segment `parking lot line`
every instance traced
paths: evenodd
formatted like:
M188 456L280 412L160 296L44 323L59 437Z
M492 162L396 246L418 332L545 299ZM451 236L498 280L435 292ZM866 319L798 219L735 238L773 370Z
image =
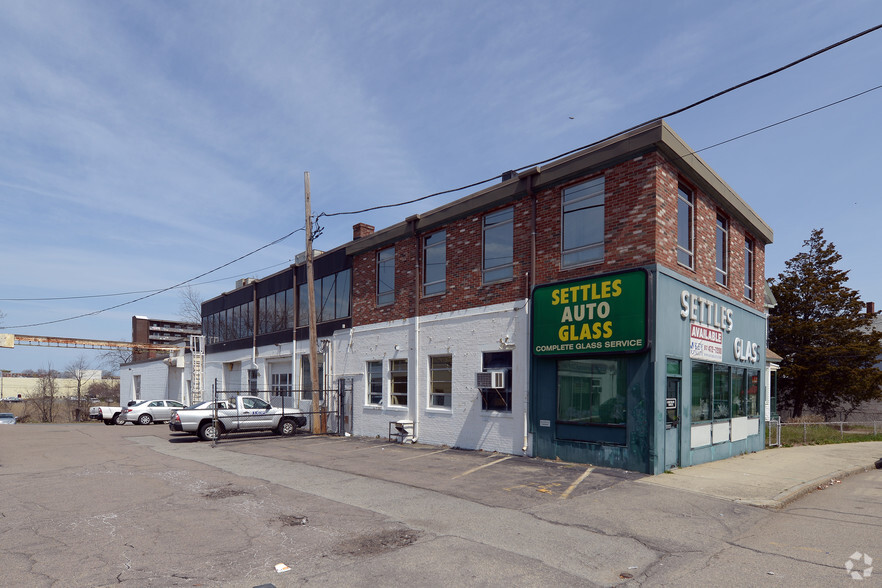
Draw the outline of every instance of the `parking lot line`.
M412 456L400 459L399 461L404 461L422 458L427 456L445 452L450 450L448 448L439 450L433 451Z
M463 473L453 477L452 479L456 479L465 476L482 469L510 459L516 456L511 455L497 459L492 462L481 465L471 469Z
M593 467L589 467L561 494L560 499L566 499L570 494L590 473L594 469Z

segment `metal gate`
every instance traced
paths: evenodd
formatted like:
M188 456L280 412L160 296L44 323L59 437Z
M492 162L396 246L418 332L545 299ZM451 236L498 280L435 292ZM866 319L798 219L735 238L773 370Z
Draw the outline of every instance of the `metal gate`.
M352 430L352 402L353 378L338 378L336 390L327 396L328 400L328 415L327 432L341 436L351 434Z

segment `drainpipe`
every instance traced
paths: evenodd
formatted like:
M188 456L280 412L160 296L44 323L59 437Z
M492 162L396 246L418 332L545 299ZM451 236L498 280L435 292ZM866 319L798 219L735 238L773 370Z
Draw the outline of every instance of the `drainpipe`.
M526 327L530 330L529 311L529 303L532 291L535 285L537 226L536 218L537 214L537 205L536 196L533 188L535 175L539 174L539 168L535 167L520 174L526 181L527 194L531 204L531 217L530 221L531 231L530 256L531 254L527 283L528 289L524 308L527 316ZM524 399L524 418L523 427L524 433L522 451L526 456L528 448L528 418L531 380L532 376L529 366L525 371L527 384ZM528 362L532 354L528 352ZM528 332L527 340L531 339Z
M420 404L419 368L420 362L419 358L420 318L420 306L421 284L420 270L421 254L420 242L416 227L420 215L413 215L407 219L411 229L411 234L414 240L416 252L415 259L415 270L414 329L413 355L414 385L415 390L414 401L412 443L417 443L419 436Z

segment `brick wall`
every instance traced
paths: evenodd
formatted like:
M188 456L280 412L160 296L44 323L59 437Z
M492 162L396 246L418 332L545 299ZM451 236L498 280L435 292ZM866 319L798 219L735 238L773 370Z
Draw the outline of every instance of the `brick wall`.
M598 172L536 192L536 267L531 270L531 219L534 204L528 196L514 202L514 232L513 279L487 286L482 284L482 214L451 222L446 226L447 288L445 294L420 297L422 240L437 229L395 243L395 303L384 306L376 305L376 251L359 254L353 261L353 325L362 325L407 318L417 314L428 315L512 301L528 297L531 271L536 285L622 270L658 263L694 280L711 289L763 311L764 249L762 243L755 239L754 301L746 300L743 295L745 228L729 216L729 287L718 285L715 279L715 236L718 207L709 197L681 177L676 168L658 152L652 152L612 166L601 172L605 177L604 261L571 268L561 268L561 194L564 189L602 175ZM691 187L695 195L695 268L686 268L676 262L678 181Z

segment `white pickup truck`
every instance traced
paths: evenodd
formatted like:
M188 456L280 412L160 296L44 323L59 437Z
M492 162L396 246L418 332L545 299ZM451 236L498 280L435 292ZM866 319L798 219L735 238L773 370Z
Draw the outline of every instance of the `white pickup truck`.
M197 435L203 440L215 440L223 433L266 430L272 430L281 435L293 435L298 427L303 427L307 421L305 415L298 409L274 407L263 399L253 396L240 396L226 400L233 408L221 408L179 409L174 415L169 423L169 430Z
M107 425L124 424L126 420L119 421L122 412L122 408L118 406L91 406L89 413L89 420L103 420L104 424Z

